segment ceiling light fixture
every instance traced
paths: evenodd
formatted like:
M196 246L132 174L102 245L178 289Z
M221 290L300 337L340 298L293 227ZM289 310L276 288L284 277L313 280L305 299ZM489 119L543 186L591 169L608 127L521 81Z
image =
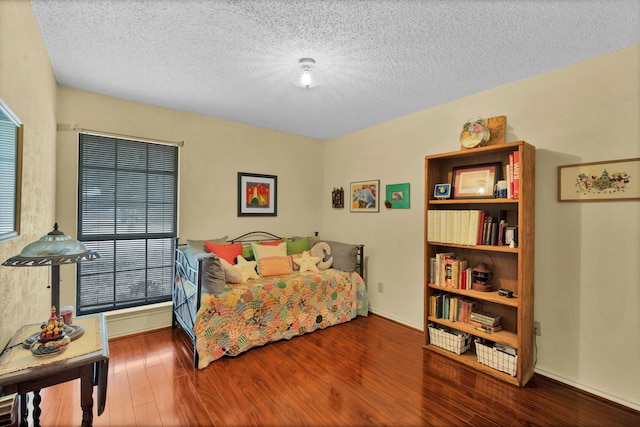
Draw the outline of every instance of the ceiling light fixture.
M305 57L299 60L299 65L301 69L301 72L298 86L303 88L308 89L316 85L313 78L312 71L316 63L314 59Z

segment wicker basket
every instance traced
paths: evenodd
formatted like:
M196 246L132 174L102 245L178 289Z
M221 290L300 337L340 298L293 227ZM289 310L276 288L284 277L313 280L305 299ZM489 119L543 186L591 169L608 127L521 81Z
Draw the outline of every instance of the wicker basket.
M498 350L493 347L485 345L476 340L475 342L475 346L478 362L500 371L508 374L512 376L516 376L517 368L517 355L511 355Z
M455 353L457 354L461 354L469 350L471 343L471 337L469 334L460 332L456 334L448 332L445 330L437 328L431 324L427 326L429 330L430 343L434 345Z

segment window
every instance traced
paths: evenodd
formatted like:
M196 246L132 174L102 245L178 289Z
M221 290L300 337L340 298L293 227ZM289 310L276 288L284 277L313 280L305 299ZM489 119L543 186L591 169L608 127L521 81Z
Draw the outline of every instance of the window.
M172 294L174 249L177 232L177 173L178 147L85 134L80 134L78 204L78 238L91 250L98 252L102 256L98 260L77 264L77 308L79 314L87 314L155 303L170 300Z
M18 236L20 219L21 164L21 153L23 128L22 124L5 103L0 99L0 241L8 240Z

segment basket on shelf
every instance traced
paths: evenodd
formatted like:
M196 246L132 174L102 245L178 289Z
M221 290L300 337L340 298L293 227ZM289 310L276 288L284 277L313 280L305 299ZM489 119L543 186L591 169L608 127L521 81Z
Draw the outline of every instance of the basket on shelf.
M458 331L455 333L448 332L447 330L436 328L433 324L429 324L428 327L429 331L430 343L454 353L461 354L469 350L471 343L471 337L469 334Z
M494 347L486 345L475 339L475 346L478 362L500 371L508 374L512 376L516 376L517 368L517 355L513 355L500 351Z

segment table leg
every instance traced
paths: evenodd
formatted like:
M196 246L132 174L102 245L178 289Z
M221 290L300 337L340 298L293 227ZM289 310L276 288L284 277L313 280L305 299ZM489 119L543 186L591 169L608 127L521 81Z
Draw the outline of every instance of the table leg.
M21 417L20 427L28 427L28 415L29 411L28 406L28 397L27 393L20 393L20 419Z
M88 427L92 426L93 414L93 380L94 364L81 367L81 405L83 412L82 427Z
M42 400L42 399L40 395L40 390L39 389L33 391L34 396L33 401L33 419L34 427L40 427L40 417L42 410L41 412L40 404Z

